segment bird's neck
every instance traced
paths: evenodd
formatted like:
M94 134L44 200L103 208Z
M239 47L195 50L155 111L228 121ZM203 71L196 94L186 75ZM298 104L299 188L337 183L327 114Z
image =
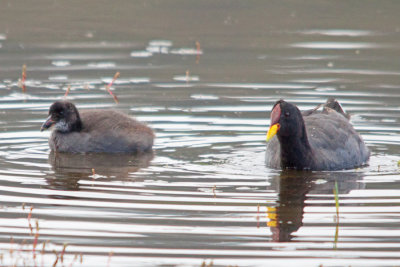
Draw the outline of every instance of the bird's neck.
M76 116L77 116L76 118L70 126L71 131L78 132L80 132L81 131L83 127L82 122L80 118L79 113L77 113Z
M290 169L305 170L313 168L313 163L312 150L308 140L306 132L304 127L303 131L303 135L299 136L277 136L280 142L281 164L282 169Z
M74 110L76 111L72 114L67 123L69 125L67 126L68 130L65 132L79 132L82 130L83 126L80 116L80 115L77 109Z

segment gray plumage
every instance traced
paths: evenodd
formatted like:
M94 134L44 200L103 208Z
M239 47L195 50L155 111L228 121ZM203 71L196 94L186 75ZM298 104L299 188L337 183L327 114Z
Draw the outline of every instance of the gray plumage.
M266 152L266 166L273 168L286 168L316 170L337 170L354 168L367 164L370 153L361 137L355 130L349 121L349 116L343 110L338 102L333 99L329 99L323 107L322 111L317 111L318 107L310 111L306 111L301 114L297 107L282 100L278 101L276 105L281 105L281 127L277 134L267 143ZM295 118L290 123L297 121L299 125L304 124L305 134L292 133L288 134L280 133L284 126L286 128L284 114L288 110L290 110L291 116ZM290 129L301 128L301 126L297 126Z
M153 131L146 125L120 112L113 110L83 110L80 113L72 103L65 101L54 102L50 109L48 120L43 124L42 129L46 129L54 125L54 129L49 139L49 145L51 150L59 152L83 153L90 152L121 153L132 153L150 151L152 148L154 137Z

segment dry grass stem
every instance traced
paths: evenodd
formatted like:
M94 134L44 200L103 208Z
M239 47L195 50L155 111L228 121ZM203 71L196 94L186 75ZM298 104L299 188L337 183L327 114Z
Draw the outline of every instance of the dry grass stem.
M25 86L26 80L26 65L25 63L22 67L22 75L21 84L22 92L25 93L26 91L26 84Z
M200 59L201 52L201 48L200 43L199 41L196 41L196 52L197 50L196 59L196 64L198 64Z
M107 266L110 267L111 259L112 255L113 257L114 252L111 251L109 254Z
M116 73L113 78L111 82L106 86L106 89L108 92L113 98L117 105L119 102L119 101L117 97L110 89L113 84L118 77L120 76L120 72L116 72Z
M70 91L71 86L69 84L66 91L65 95L64 93L64 97L65 99L68 95Z
M214 197L215 199L216 197L216 185L214 185L212 190Z
M190 74L189 70L186 70L186 77L185 78L186 82L189 82L190 78Z

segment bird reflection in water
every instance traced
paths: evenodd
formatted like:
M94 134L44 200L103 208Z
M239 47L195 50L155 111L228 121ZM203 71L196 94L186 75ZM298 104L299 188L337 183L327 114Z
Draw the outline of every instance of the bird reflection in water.
M46 180L50 188L61 190L79 190L79 180L92 180L95 175L101 179L128 179L130 174L138 171L143 168L148 167L154 156L153 150L150 152L135 154L109 154L103 153L83 154L59 153L51 152L49 155L49 161L55 174L49 174Z
M359 182L362 178L362 173L358 172L315 172L287 170L280 173L281 174L272 178L271 187L278 192L278 198L275 207L267 207L268 219L267 225L271 228L272 240L276 242L290 242L294 237L294 233L298 231L303 224L304 210L306 206L306 200L312 195L313 199L318 200L318 195L325 196L323 199L326 200L326 196L332 196L332 200L334 200L333 189L337 181L340 194L348 194L351 190L360 189L365 185ZM315 183L319 180L324 181L323 183ZM333 219L331 223L336 225Z

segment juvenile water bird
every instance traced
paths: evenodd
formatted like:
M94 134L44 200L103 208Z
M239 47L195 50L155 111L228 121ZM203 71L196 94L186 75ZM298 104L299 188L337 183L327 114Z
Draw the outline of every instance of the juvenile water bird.
M334 99L329 99L323 106L322 111L318 111L319 106L312 110L301 113L299 109L294 105L282 100L277 101L273 107L271 114L271 125L267 134L266 163L268 167L279 169L316 170L331 170L352 169L367 164L370 155L369 151L360 135L357 133L349 121L349 117L343 110L338 102Z
M54 126L53 131L49 139L49 145L51 150L59 152L83 153L92 152L117 153L133 153L149 151L152 149L154 138L153 130L146 125L120 112L113 110L84 110L79 112L73 103L66 101L57 101L50 106L48 119L42 124L41 131Z

